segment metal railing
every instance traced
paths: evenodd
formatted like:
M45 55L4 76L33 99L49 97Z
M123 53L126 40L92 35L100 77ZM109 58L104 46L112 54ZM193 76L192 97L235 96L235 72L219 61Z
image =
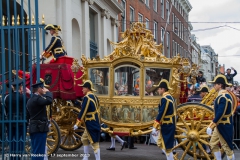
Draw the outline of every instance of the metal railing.
M36 57L40 57L40 40L42 40L42 49L45 49L44 16L42 20L42 24L39 24L38 5L38 0L0 0L0 102L0 134L0 153L2 160L6 157L12 158L12 155L19 156L28 152L25 146L29 141L26 132L26 104L27 98L25 94L23 94L23 107L20 103L20 92L18 92L20 86L16 84L16 94L13 94L12 87L12 79L19 77L19 70L23 70L23 73L28 72L32 73L32 66L33 60L36 60L37 69L36 71L37 81L40 77L40 59ZM22 74L23 88L26 88L26 75ZM8 94L8 98L7 113L5 109L5 98ZM16 75L12 75L12 70L16 70ZM32 76L30 79L30 85L36 82L32 82ZM22 159L29 159L30 157L19 158ZM5 84L8 80L9 87Z
M240 145L240 113L238 112L236 112L233 118L234 126L234 137L233 141L234 141L233 145L235 146L238 151L240 149L238 148Z

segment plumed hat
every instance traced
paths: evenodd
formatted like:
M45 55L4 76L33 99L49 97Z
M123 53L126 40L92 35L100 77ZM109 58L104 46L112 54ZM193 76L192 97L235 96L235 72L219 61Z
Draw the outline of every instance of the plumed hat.
M86 88L87 88L92 91L96 91L93 87L93 85L91 81L90 80L86 80L83 85L78 85Z
M154 87L163 88L170 90L172 90L172 88L170 88L169 83L166 79L162 79L159 83L158 85L153 85Z
M229 86L233 86L232 85L230 82L229 84L225 76L225 75L220 74L216 76L213 81L209 81L210 83L219 84L217 83L222 84L224 84Z
M61 27L57 25L49 24L47 25L46 25L44 29L47 30L51 30L52 29L56 31L61 31Z
M201 92L209 92L209 88L208 88L206 85L201 87L196 91Z

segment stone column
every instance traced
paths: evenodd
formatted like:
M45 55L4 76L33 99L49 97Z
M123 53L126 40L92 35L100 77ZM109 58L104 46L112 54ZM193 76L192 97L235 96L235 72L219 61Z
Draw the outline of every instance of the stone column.
M62 12L61 10L62 18L62 29L61 33L62 31L62 36L64 43L65 48L67 52L68 56L73 56L72 49L72 20L71 11L70 13L71 9L71 3L69 3L69 0L63 0L62 3Z
M84 54L88 59L90 56L90 34L89 17L89 5L91 5L95 2L92 0L82 0L82 13L83 17L82 18L82 22L85 22L83 23L82 24L82 30L81 28L82 36L82 54Z
M110 17L109 11L105 9L102 9L101 13L102 21L102 29L101 33L102 31L101 35L102 34L101 38L102 36L101 46L102 44L101 56L103 57L107 55L108 54L107 51L107 34L109 34L109 31L106 30L107 26L106 25L107 19L111 18ZM100 46L100 43L99 44Z

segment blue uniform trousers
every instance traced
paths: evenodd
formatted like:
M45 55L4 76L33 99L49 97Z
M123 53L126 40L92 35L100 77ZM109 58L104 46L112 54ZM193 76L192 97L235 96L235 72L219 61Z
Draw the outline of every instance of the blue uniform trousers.
M45 149L47 136L47 132L42 132L44 133L34 133L30 134L31 142L31 147L32 153L31 151L32 160L42 160L44 159Z

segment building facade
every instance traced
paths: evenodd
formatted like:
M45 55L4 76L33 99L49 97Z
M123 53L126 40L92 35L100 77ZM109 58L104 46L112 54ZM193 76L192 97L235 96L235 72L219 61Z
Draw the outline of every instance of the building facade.
M215 76L219 74L220 71L219 70L218 55L219 54L216 54L213 48L209 45L203 45L205 46L201 46L201 50L204 51L204 55L205 53L208 54L210 57L210 66L211 80L213 80ZM203 55L203 52L202 53Z
M196 38L196 37L193 33L191 36L191 49L192 61L195 65L196 63L198 67L199 66L201 61L201 50L200 45L197 43Z
M112 49L110 44L108 40L116 42L118 39L118 28L119 24L118 20L118 14L123 12L123 7L119 4L117 0L50 0L52 1L44 0L40 0L39 3L39 15L45 15L45 24L56 24L61 26L62 30L60 34L64 42L65 47L69 56L76 58L80 58L83 54L87 57L94 58L97 54L102 58L107 55L111 53ZM46 37L46 45L50 42L51 35L49 33Z
M133 0L119 0L119 2L125 10L122 14L119 15L118 19L121 24L119 28L120 33L126 30L126 28L130 28L133 22L143 22L146 24L146 28L152 31L155 40L157 44L163 43L164 47L163 54L167 57L171 57L175 56L179 53L182 56L191 59L190 42L190 33L188 21L188 17L190 10L191 12L192 7L188 0L137 0L139 1ZM119 41L122 39L119 35Z
M212 80L211 62L211 57L201 46L200 50L201 48L201 58L199 66L199 71L202 71L203 73L204 78L205 76L206 82L208 82Z

